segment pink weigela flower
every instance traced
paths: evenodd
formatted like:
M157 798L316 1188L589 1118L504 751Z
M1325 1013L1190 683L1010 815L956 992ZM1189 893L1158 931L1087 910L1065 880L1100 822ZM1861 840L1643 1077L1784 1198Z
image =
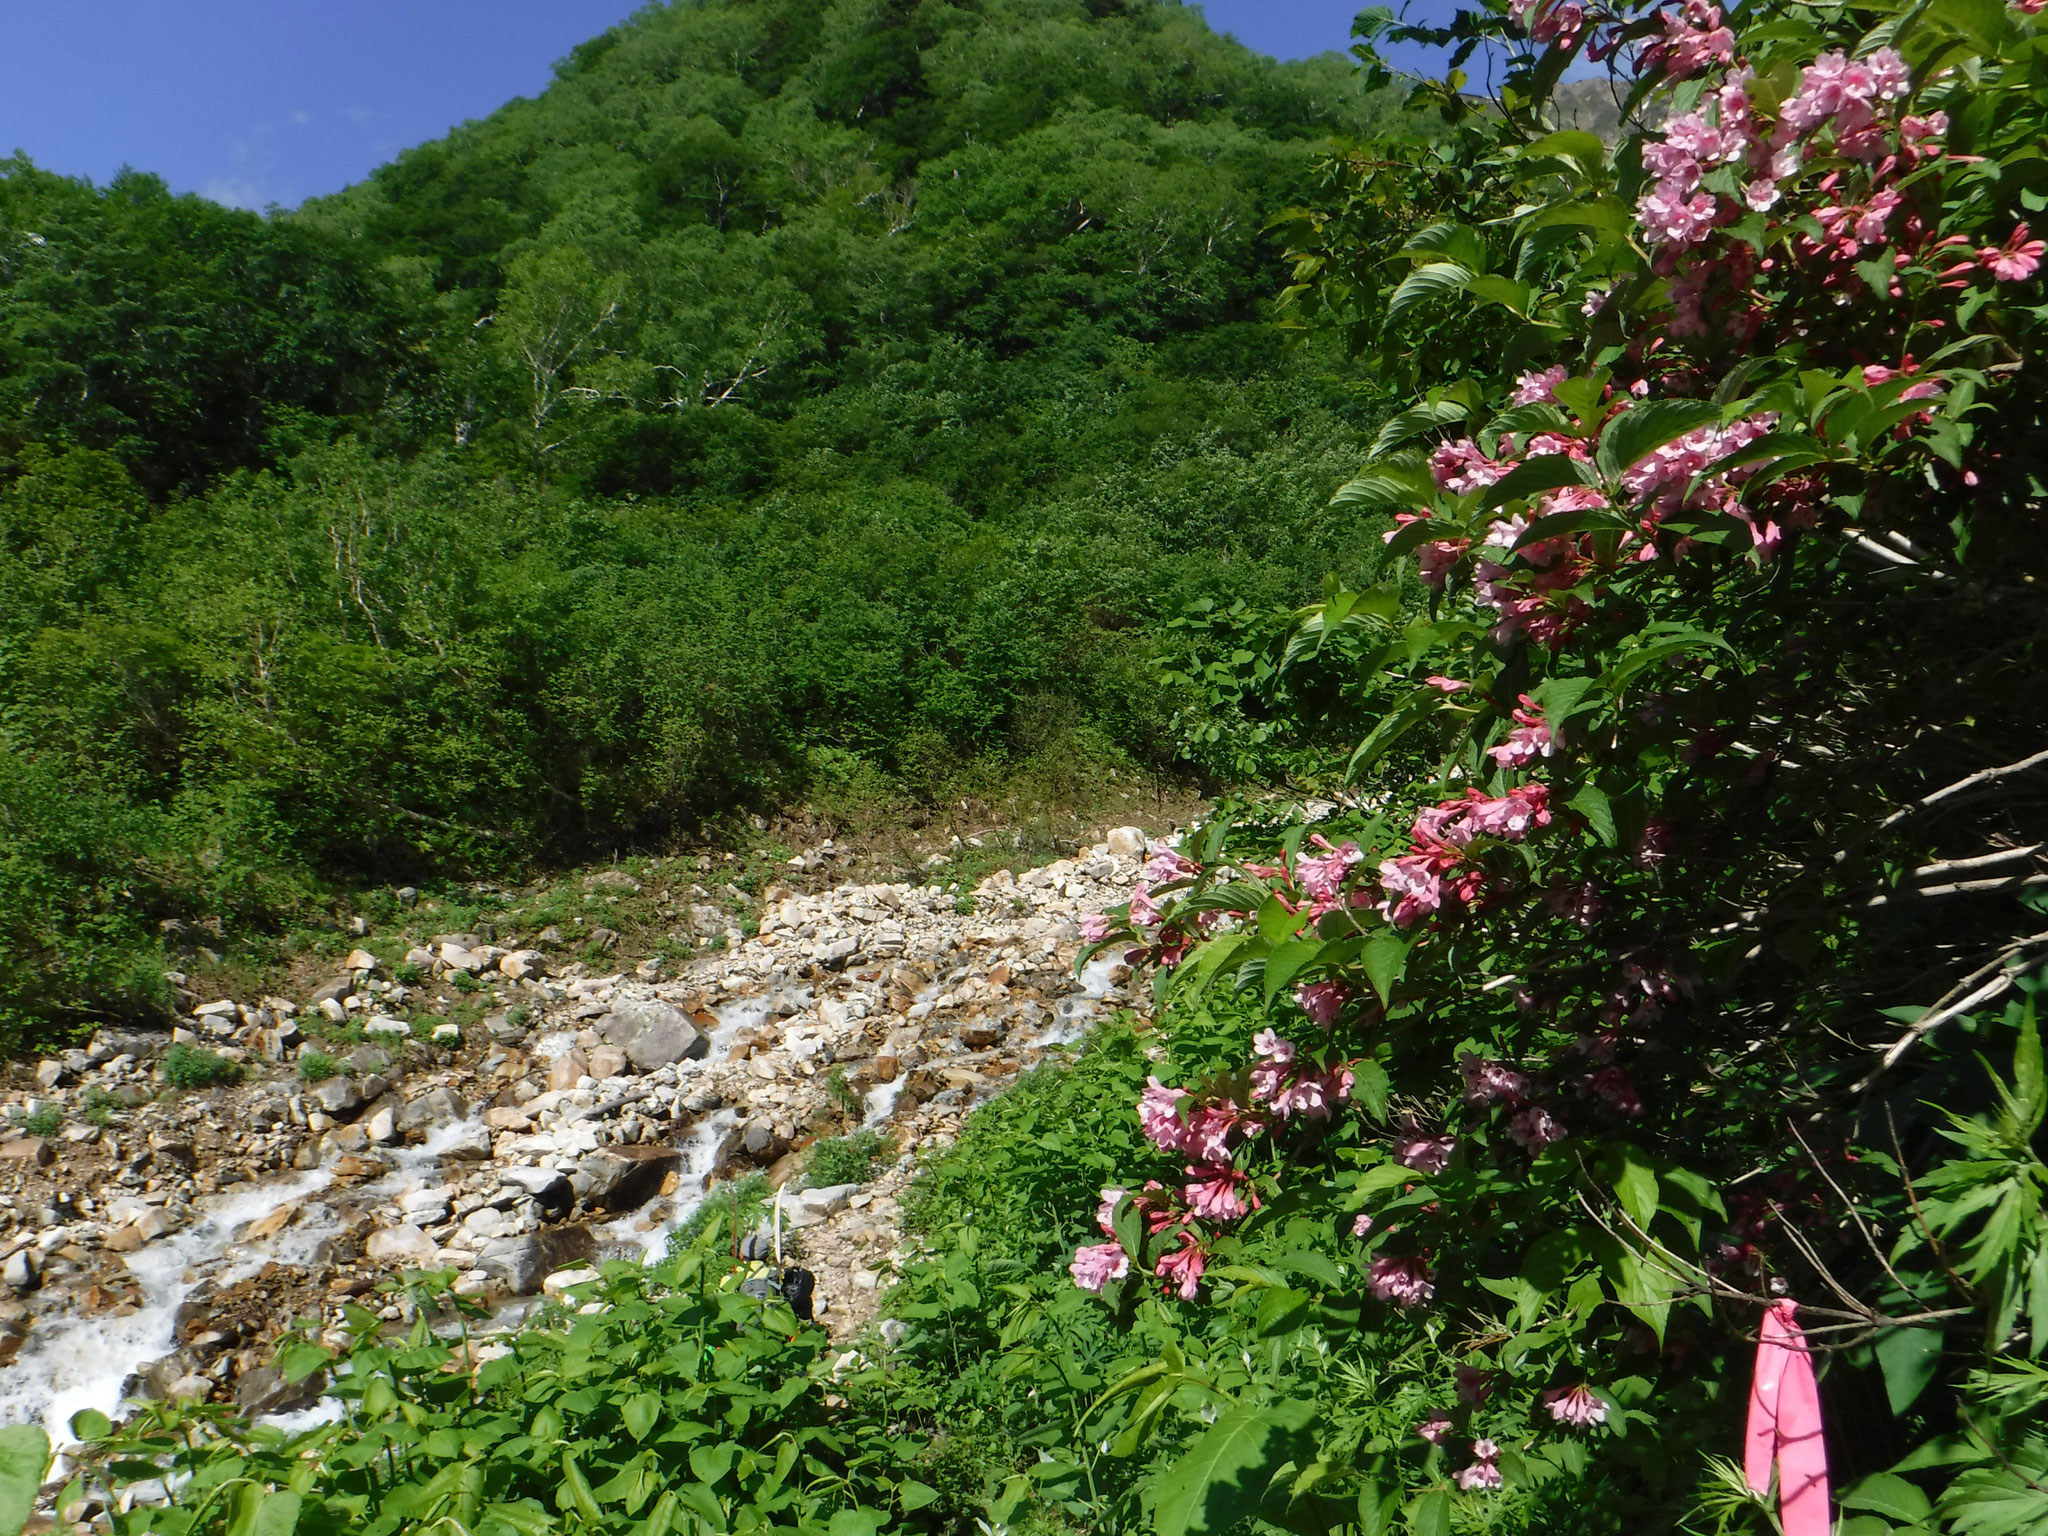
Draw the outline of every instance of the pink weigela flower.
M1356 843L1350 842L1335 847L1319 834L1312 834L1310 842L1326 851L1321 857L1303 856L1296 861L1296 880L1303 891L1315 901L1321 903L1334 902L1340 897L1345 879L1350 869L1363 861L1364 855Z
M1226 1222L1236 1220L1259 1206L1260 1202L1248 1175L1228 1166L1190 1165L1186 1171L1190 1181L1183 1187L1183 1194L1193 1215L1204 1219Z
M1083 942L1089 944L1100 943L1108 937L1114 926L1112 919L1101 913L1086 913L1078 919L1079 934Z
M1563 1126L1542 1106L1529 1106L1513 1116L1508 1125L1508 1135L1526 1150L1534 1153L1563 1138L1567 1134Z
M1581 1429L1605 1423L1607 1415L1607 1406L1584 1385L1580 1383L1569 1387L1549 1389L1542 1396L1543 1404L1557 1423Z
M1520 1105L1532 1093L1532 1085L1527 1077L1501 1062L1482 1058L1468 1052L1460 1055L1459 1068L1465 1080L1464 1098L1468 1104L1481 1105L1503 1102Z
M1434 1296L1434 1277L1426 1263L1419 1257L1382 1256L1373 1260L1369 1273L1369 1287L1377 1299L1402 1307L1415 1307L1427 1302Z
M1082 1289L1099 1294L1108 1282L1122 1278L1129 1273L1129 1259L1120 1245L1113 1241L1102 1244L1082 1247L1077 1250L1070 1265L1070 1272L1076 1285Z
M1567 380L1569 372L1565 365L1559 364L1540 371L1523 373L1515 380L1515 387L1509 398L1510 406L1518 407L1538 403L1555 403L1555 386Z
M1403 1166L1428 1175L1440 1174L1447 1165L1457 1145L1457 1138L1449 1135L1429 1136L1411 1116L1395 1131L1392 1144L1394 1160Z
M1465 1491L1497 1489L1503 1485L1503 1479L1497 1464L1500 1448L1489 1439L1482 1438L1474 1442L1472 1450L1474 1461L1455 1475L1458 1486Z
M1333 1027L1348 996L1348 991L1342 983L1331 979L1305 984L1297 988L1294 995L1297 1003L1315 1024L1325 1029Z
M1192 1301L1198 1296L1200 1279L1206 1267L1207 1256L1192 1234L1182 1233L1183 1246L1161 1257L1156 1266L1156 1275L1172 1289L1176 1289L1181 1300Z

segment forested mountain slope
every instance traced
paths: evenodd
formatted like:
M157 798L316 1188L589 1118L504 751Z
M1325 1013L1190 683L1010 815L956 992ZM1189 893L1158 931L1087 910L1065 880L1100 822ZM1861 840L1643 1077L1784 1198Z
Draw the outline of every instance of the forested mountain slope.
M8 161L0 179L0 690L7 702L0 785L2 992L19 1020L150 1009L160 919L220 917L230 933L271 931L323 881L471 872L648 837L829 781L930 794L968 765L1171 763L1182 747L1152 679L1161 623L1203 597L1295 603L1374 541L1325 509L1355 454L1359 398L1270 323L1280 267L1264 221L1311 191L1325 144L1390 116L1337 58L1279 66L1216 36L1179 4L991 0L979 5L710 0L651 8L574 52L548 91L410 152L344 194L265 219L215 207L131 172L101 190Z

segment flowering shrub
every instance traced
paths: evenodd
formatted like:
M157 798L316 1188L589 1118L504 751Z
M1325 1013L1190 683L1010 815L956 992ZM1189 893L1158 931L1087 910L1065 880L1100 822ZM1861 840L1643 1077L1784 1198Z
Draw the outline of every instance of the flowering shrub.
M1199 1357L1223 1339L1310 1337L1415 1401L1406 1434L1308 1447L1287 1429L1286 1350L1247 1394L1271 1455L1226 1470L1261 1487L1258 1515L1294 1529L1380 1529L1523 1528L1589 1460L1603 1467L1602 1519L1762 1518L1732 1465L1751 1343L1768 1308L1787 1295L1822 1364L1841 1504L1866 1529L2048 1530L2048 1452L2025 1411L2048 1399L2048 1272L2036 1138L2048 1102L2031 1015L2015 1002L2048 948L2030 905L2039 891L2041 481L2034 466L2041 254L2025 216L2048 206L2039 33L2025 8L1938 3L1898 14L1517 3L1409 37L1506 49L1505 83L1491 115L1446 97L1454 197L1355 151L1332 163L1337 212L1294 212L1298 312L1406 354L1426 392L1387 426L1338 505L1386 518L1389 561L1413 560L1426 611L1347 591L1299 614L1298 660L1346 630L1364 705L1345 809L1321 824L1227 812L1180 847L1157 846L1129 905L1085 930L1156 970L1170 1038L1239 1018L1235 1059L1192 1081L1150 1080L1136 1112L1148 1141L1185 1162L1186 1183L1109 1189L1072 1278ZM1629 102L1618 147L1547 118L1548 90L1575 57L1610 63ZM1411 271L1379 287L1367 243L1393 227ZM1172 1479L1222 1478L1214 1430L1191 1448ZM1487 323L1487 353L1445 365L1439 343ZM2012 1060L2010 1082L1956 1045L1969 1038ZM1975 1232L1973 1269L1947 1235L1995 1210Z

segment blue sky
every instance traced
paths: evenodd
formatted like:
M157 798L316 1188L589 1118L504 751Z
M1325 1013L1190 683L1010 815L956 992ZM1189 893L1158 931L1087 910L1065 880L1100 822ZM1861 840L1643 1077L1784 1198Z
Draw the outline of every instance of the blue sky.
M46 168L103 182L124 163L161 174L173 187L244 206L295 205L310 196L338 190L405 148L546 86L553 61L638 8L635 0L47 0L43 4L10 3L0 58L0 155L20 148ZM1210 23L1262 52L1292 59L1347 46L1351 19L1364 0L1204 0Z

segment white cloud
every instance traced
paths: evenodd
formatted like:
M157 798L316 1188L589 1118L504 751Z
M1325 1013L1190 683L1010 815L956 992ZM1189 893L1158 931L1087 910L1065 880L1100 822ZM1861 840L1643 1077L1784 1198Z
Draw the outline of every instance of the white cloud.
M205 183L200 189L200 194L208 199L233 207L261 212L273 199L263 193L256 183L245 178L215 178Z

